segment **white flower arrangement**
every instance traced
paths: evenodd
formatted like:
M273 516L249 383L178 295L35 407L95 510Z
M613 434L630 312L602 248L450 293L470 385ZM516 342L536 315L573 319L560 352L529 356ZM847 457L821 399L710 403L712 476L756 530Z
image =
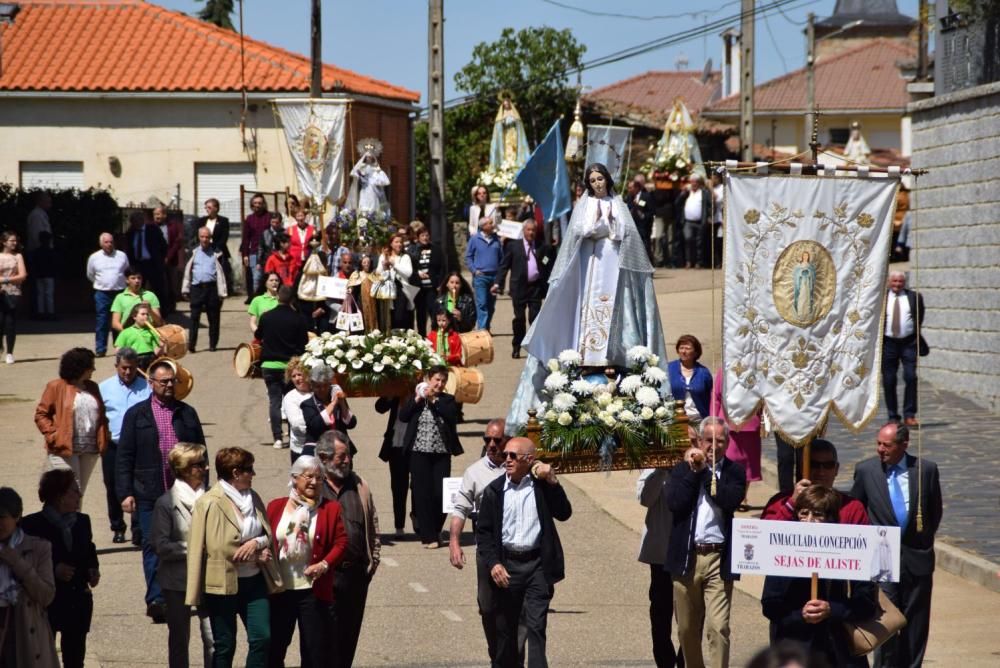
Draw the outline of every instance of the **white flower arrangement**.
M578 379L571 382L570 384L570 388L573 394L580 396L589 396L595 393L597 386L584 379Z
M559 411L567 411L577 405L577 399L572 393L560 392L555 395L552 400L552 407Z
M645 346L639 345L632 347L626 351L626 359L629 364L633 365L647 362L649 358L652 354L649 348Z
M661 384L667 380L667 373L662 369L656 366L649 366L643 373L644 380L650 383L657 385Z
M551 391L555 391L562 390L569 383L567 375L559 371L552 371L546 379L544 384L545 388Z
M442 360L435 352L431 344L414 331L406 330L394 330L385 334L375 329L367 335L328 332L308 342L300 361L309 369L325 363L339 374L348 374L348 378L337 380L341 383L375 386L384 381L399 379L415 380L421 371L432 366L443 364ZM397 351L408 351L401 354Z
M637 389L635 393L635 398L638 403L644 407L654 409L662 403L660 395L656 388L648 386L642 386ZM643 419L649 419L653 416L651 415Z
M558 356L559 363L569 366L579 366L582 362L582 356L575 350L563 350Z
M619 383L619 389L622 394L630 395L634 395L638 389L644 386L642 375L635 374L626 377Z

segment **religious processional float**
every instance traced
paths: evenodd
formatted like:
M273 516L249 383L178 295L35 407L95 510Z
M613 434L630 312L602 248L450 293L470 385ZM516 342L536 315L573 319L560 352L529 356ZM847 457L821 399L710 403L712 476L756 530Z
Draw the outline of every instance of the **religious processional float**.
M644 167L644 171L651 174L658 189L674 189L682 186L691 174L698 173L705 178L700 150L695 133L696 127L686 106L681 99L677 98L665 124L663 135L658 142L653 156Z
M480 173L478 183L486 187L490 194L491 202L498 206L520 202L524 196L518 191L515 178L528 159L530 152L522 119L509 93L503 93L501 97L501 103L496 115L491 140L488 167Z

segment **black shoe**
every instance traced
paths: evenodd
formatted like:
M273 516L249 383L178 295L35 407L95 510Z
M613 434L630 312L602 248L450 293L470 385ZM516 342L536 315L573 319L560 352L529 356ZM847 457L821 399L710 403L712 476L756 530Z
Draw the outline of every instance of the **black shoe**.
M131 541L132 545L137 547L141 547L142 543L142 535L141 531L133 530L131 537Z
M188 346L188 352L192 354L194 354L196 351L195 347L193 346Z
M122 544L127 542L125 534L125 530L115 530L114 533L112 542L116 544Z
M520 347L515 347L512 351L511 355L512 359L519 359L521 358L521 354Z
M151 618L154 624L162 624L166 623L166 604L161 601L155 601L147 605L146 615Z
M210 346L209 349L210 352L216 352L216 346Z

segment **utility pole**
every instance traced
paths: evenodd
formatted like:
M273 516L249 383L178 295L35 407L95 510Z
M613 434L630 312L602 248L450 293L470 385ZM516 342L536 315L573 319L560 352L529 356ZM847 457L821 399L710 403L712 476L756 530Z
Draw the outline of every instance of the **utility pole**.
M927 0L920 0L918 4L918 43L917 68L916 81L927 81L928 71L928 40L927 27L928 13Z
M754 0L742 0L741 15L741 69L740 92L741 96L740 113L740 130L741 144L740 159L745 162L752 162L754 158L753 153L754 125L754 58L755 4Z
M429 49L428 66L428 134L430 163L430 217L429 224L433 243L446 259L447 264L452 265L450 249L452 245L451 232L447 224L445 205L444 121L444 78L443 34L444 30L443 0L429 0L428 45Z
M817 160L817 148L812 145L819 142L816 133L815 74L815 30L814 23L815 15L810 12L807 19L806 40L807 111L805 133L810 146L813 147L813 162Z
M321 0L312 0L311 21L311 71L310 98L322 98L322 91L321 20Z

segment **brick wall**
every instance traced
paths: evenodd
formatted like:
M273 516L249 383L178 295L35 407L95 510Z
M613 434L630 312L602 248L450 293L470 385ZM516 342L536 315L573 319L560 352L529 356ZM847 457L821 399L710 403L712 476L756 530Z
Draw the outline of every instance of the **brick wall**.
M992 410L1000 410L1000 189L996 185L1000 176L1000 84L988 84L912 104L909 108L913 119L913 168L926 168L931 172L919 178L916 195L911 200L917 212L916 252L912 256L910 281L924 294L927 311L923 332L932 350L930 355L920 360L920 376L940 387L947 387Z
M368 137L378 138L383 143L383 151L379 164L390 177L391 185L387 189L393 216L397 221L410 222L412 215L410 200L411 178L410 167L413 159L409 135L409 115L407 111L375 106L361 102L356 102L351 105L350 122L346 131L346 143L345 157L348 173L359 158L356 146L360 139Z

